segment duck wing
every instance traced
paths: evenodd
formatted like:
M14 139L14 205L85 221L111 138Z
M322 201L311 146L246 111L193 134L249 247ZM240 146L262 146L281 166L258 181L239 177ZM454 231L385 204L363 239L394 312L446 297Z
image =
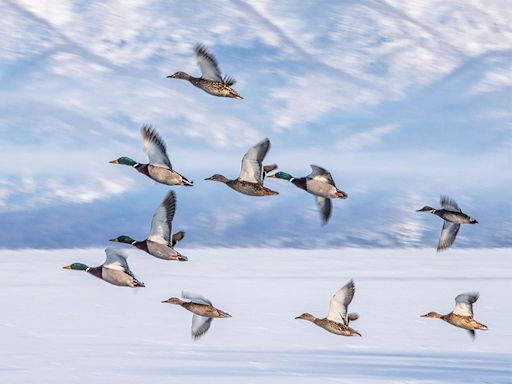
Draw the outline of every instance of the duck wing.
M183 291L181 296L185 299L189 300L194 303L212 306L213 305L211 301L203 296L193 293L185 291Z
M335 185L334 181L330 172L323 168L312 164L313 165L310 165L312 172L305 178L311 179L330 184L330 185L335 186Z
M152 219L150 233L148 237L148 240L158 243L168 245L172 243L170 235L172 231L172 222L175 214L176 206L176 197L174 191L170 191L157 209Z
M449 211L458 212L462 212L457 203L452 199L444 195L440 197L440 203L443 208L444 209Z
M476 293L464 293L459 295L455 298L456 304L454 309L452 312L457 315L464 316L468 316L473 318L473 305L477 300L480 294Z
M329 320L346 325L348 325L348 306L351 302L355 293L355 286L352 280L345 285L336 292L330 301L330 305L328 313L326 317Z
M322 218L322 223L325 225L328 221L331 215L332 205L332 204L330 199L315 195L315 199L317 204L320 209L321 214Z
M195 53L196 61L201 71L203 79L214 81L223 82L222 74L217 61L215 57L209 52L206 46L202 45L196 45L194 49Z
M278 168L277 164L269 164L271 165L267 165L263 166L263 172L262 179L264 180L267 174L273 171Z
M192 320L191 333L192 337L196 340L203 336L209 329L211 325L213 318L204 317L196 314L193 314Z
M263 171L262 162L266 155L270 147L270 140L267 138L262 141L249 149L242 159L241 171L238 180L254 183L262 183Z
M172 235L171 241L172 243L172 247L174 247L175 246L177 242L181 241L185 236L185 232L184 231L180 231Z
M452 223L445 220L443 226L437 247L437 251L443 251L449 247L453 244L455 240L461 224Z
M127 261L128 256L125 248L106 247L105 251L106 255L106 260L103 264L102 267L109 269L123 272L133 276L132 272L130 270Z
M158 133L149 125L144 125L141 129L142 139L143 137L144 149L145 153L147 154L149 159L149 163L152 164L168 168L172 171L172 166L166 151L166 145Z

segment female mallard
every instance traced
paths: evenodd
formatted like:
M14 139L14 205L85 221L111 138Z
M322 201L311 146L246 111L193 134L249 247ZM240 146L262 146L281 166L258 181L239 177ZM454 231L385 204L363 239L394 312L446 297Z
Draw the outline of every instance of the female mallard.
M240 174L238 178L233 180L229 180L225 176L217 174L205 179L224 183L231 188L241 193L252 196L258 196L277 195L278 193L263 186L263 181L266 173L278 168L275 164L263 167L262 162L266 155L270 146L270 140L267 138L249 149L242 159L242 165Z
M131 271L127 263L127 259L126 250L119 248L108 247L105 249L106 255L106 261L101 265L97 267L90 267L81 263L76 263L63 267L65 269L78 270L85 271L111 284L120 286L141 287L145 287L144 283L140 282Z
M127 165L133 167L138 171L155 181L167 185L177 185L192 186L194 183L188 180L177 172L173 170L172 166L166 151L166 145L157 132L149 125L143 125L141 132L144 144L144 150L149 159L149 164L141 164L136 162L130 158L126 157L121 157L115 160L110 161L110 163Z
M109 241L126 243L134 246L139 249L144 251L155 257L166 260L171 260L188 261L187 257L179 253L173 248L177 242L184 238L184 232L180 231L171 236L172 230L172 222L176 208L176 200L174 191L170 191L157 209L152 219L150 234L146 240L141 241L137 241L128 236L122 235Z
M443 320L448 323L460 328L466 329L474 339L475 335L475 330L487 330L487 326L478 322L473 319L473 305L477 300L480 294L476 293L464 293L458 295L455 299L456 305L453 311L446 315L442 315L435 312L430 312L420 317L438 318Z
M357 331L349 327L349 322L357 320L359 316L357 313L348 313L348 306L352 301L355 291L355 286L352 280L335 293L330 302L329 311L325 319L320 319L308 313L304 313L294 319L302 319L310 321L329 332L339 335L346 336L362 336Z
M194 339L198 339L209 330L213 318L227 318L232 316L216 308L212 305L211 301L199 295L185 292L182 292L182 298L186 299L191 301L187 302L175 297L161 302L166 303L179 305L193 313L191 333Z
M234 98L239 99L244 99L236 91L231 88L236 82L236 80L228 75L223 77L217 61L213 55L209 53L206 47L201 45L197 45L194 49L197 63L199 66L202 74L199 78L191 76L184 72L177 72L172 75L167 76L167 78L171 78L187 80L193 85L214 96Z
M293 183L297 187L302 189L314 195L318 206L320 208L323 225L327 224L331 214L332 205L330 198L336 198L345 199L349 196L344 192L338 189L335 184L330 172L323 168L315 165L310 165L312 172L307 176L299 178L295 178L289 174L284 172L278 172L275 174L267 176L270 178L277 178L287 180Z
M478 221L463 213L455 201L445 196L441 196L440 200L442 209L437 210L429 206L426 206L416 211L419 212L429 212L439 216L444 220L442 231L438 242L437 249L438 252L446 249L451 246L454 242L460 227L460 224L476 224Z

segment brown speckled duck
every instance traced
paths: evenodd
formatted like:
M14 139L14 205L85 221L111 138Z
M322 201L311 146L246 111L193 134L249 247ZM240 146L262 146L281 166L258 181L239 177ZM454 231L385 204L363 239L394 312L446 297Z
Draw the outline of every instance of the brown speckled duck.
M270 140L267 138L249 149L242 159L242 163L240 175L237 179L231 180L222 175L216 174L204 180L208 180L221 182L233 189L241 193L252 196L260 196L277 195L278 193L267 188L262 184L266 173L276 169L277 165L273 164L271 165L263 166L262 162L266 155L270 147Z
M195 86L210 94L215 96L239 99L243 99L231 86L235 84L236 80L229 76L222 76L218 63L214 56L210 53L208 51L206 47L202 45L197 45L194 49L197 63L199 66L202 74L201 77L194 77L184 72L180 71L166 77L169 78L182 79L188 81Z
M313 322L316 325L334 334L344 336L361 336L361 334L349 326L349 322L357 320L359 317L357 313L348 313L348 306L352 301L355 291L355 286L352 280L337 291L331 300L329 310L326 318L320 319L308 313L304 313L294 319L301 319Z
M149 164L140 164L128 157L121 157L115 160L110 161L109 163L127 165L133 167L139 172L147 176L153 180L162 184L169 185L174 185L193 186L193 183L177 172L173 170L172 166L166 151L166 145L157 132L149 125L143 125L141 132L144 144L144 150L149 159Z
M229 318L231 315L213 306L211 301L204 297L199 295L185 292L182 292L182 299L191 300L187 302L175 297L173 297L161 302L164 303L179 305L193 313L191 334L194 339L197 339L204 335L209 329L213 318Z
M468 330L471 336L475 339L475 330L488 330L487 326L473 319L473 305L477 300L480 294L476 293L464 293L458 295L455 299L456 305L453 311L446 315L442 315L435 312L430 312L420 317L438 318L457 327Z

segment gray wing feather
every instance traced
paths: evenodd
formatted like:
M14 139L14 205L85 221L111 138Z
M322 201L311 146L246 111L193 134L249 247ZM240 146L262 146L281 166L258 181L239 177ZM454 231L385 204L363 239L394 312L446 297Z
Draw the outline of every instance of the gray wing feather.
M315 199L320 210L322 218L322 222L324 225L328 222L331 215L332 205L331 201L330 199L319 196L315 196Z
M162 244L169 244L172 242L170 235L172 232L172 222L175 214L176 206L176 197L174 191L170 191L157 209L152 219L150 234L147 239Z
M437 247L437 251L443 251L449 247L453 244L455 240L461 224L452 223L445 220L443 226Z
M144 125L141 129L142 136L144 145L144 151L148 156L150 164L166 167L172 170L172 166L166 151L166 147L165 143L157 132L149 125Z
M473 305L477 300L480 294L476 293L464 293L459 295L455 298L456 304L453 313L459 315L464 316L468 316L473 317Z
M172 243L171 246L173 247L175 246L177 242L181 241L185 237L185 233L184 231L180 231L174 234L173 234L171 239Z
M123 248L108 247L105 249L106 257L106 261L104 262L103 267L109 269L124 272L130 275L132 275L127 262L127 251Z
M352 280L345 285L337 291L330 301L330 305L329 310L327 315L327 319L339 323L343 324L348 325L348 319L347 315L348 311L348 306L351 302L355 293L355 286Z
M189 300L194 303L198 304L209 305L213 305L211 301L203 296L194 293L183 291L181 296L185 299Z
M310 167L312 168L312 172L307 176L305 176L309 179L313 179L327 183L331 185L336 186L335 185L334 181L330 172L323 168L316 165L311 164Z
M263 171L262 162L266 155L269 149L270 145L270 140L267 138L262 141L249 149L242 159L241 171L239 176L239 180L254 183L262 183Z
M211 318L205 317L195 314L194 313L192 320L191 334L194 339L195 340L196 340L203 336L209 329L211 325L213 319Z
M222 75L217 61L213 55L209 53L207 48L203 45L197 45L194 50L195 50L196 61L201 71L203 79L221 82L223 82Z
M444 195L440 197L440 203L443 208L443 209L455 212L462 212L457 203L452 199Z

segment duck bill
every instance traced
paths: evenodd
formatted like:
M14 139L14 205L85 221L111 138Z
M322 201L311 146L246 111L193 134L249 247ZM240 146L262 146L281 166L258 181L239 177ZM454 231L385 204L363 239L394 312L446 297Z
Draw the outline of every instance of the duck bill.
M278 178L274 175L276 174L271 174L273 175L268 175L265 177L270 178Z
M119 164L119 161L117 160L111 160L113 161L109 161L109 163L115 164Z
M61 268L65 269L69 269L68 270L72 269L71 266L72 265L68 265Z
M111 239L108 241L113 242L118 242L120 241L116 238L112 238L114 239Z

